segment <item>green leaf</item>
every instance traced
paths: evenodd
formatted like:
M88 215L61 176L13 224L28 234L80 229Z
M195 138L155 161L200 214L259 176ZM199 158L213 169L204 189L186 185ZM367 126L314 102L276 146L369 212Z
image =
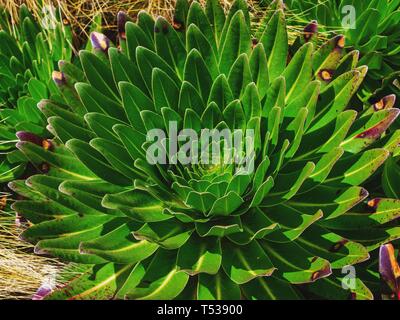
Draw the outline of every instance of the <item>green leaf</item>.
M220 268L222 256L220 242L218 238L206 238L202 239L197 236L192 235L190 239L180 248L177 257L177 266L182 270L186 272L190 275L195 275L199 273L216 274Z
M213 222L199 222L195 224L197 233L202 237L216 236L221 237L243 231L240 219L237 217L231 217L233 218L228 218L221 220L217 223Z
M168 219L170 220L155 222L150 222L145 224L138 230L133 233L134 237L139 240L147 240L156 243L164 248L169 249L175 249L179 248L184 245L191 235L193 230L187 225L181 223L175 219Z
M308 132L312 132L321 128L337 117L346 107L362 82L367 72L368 68L364 66L343 74L338 77L329 84L321 93L320 99L318 100L316 116Z
M268 277L261 277L257 278L250 282L245 284L241 287L244 295L247 299L252 300L297 300L301 298L292 285L289 284L286 280L282 280L273 276Z
M145 259L153 254L158 249L158 245L145 240L139 241L136 240L131 233L133 225L131 224L124 224L101 237L88 241L83 241L80 245L80 252L83 254L93 254L111 262L122 264L132 264Z
M174 251L165 251L159 250L147 269L143 278L140 284L128 291L126 298L138 300L146 300L173 299L180 294L187 284L189 277L185 272L178 270L175 264L176 254Z
M162 17L158 17L156 20L154 29L155 37L155 43L157 54L170 65L172 69L176 71L176 73L182 77L183 73L183 69L186 58L186 49L181 39L178 35L174 28L169 24L167 20Z
M108 162L101 153L92 148L89 144L79 140L73 139L66 142L66 147L72 151L91 171L101 178L105 179L105 180L118 185L131 185L132 181L112 168Z
M236 61L240 54L245 53L249 54L251 47L250 36L250 32L248 28L245 19L244 12L240 10L235 13L230 22L227 32L225 40L221 48L220 60L219 61L219 66L221 73L227 75L230 70L232 65Z
M140 23L136 24L132 22L127 22L125 25L126 39L127 47L127 51L129 58L133 63L137 62L136 59L136 50L139 46L147 48L151 50L154 50L153 38L149 36L149 33L146 33L147 30L143 28L144 24L148 26L150 19L148 16L141 12L140 19ZM152 21L152 26L151 35L153 35L154 29L154 21Z
M133 265L118 265L111 263L93 266L90 271L75 279L62 288L55 291L45 298L49 300L61 300L65 299L72 300L84 300L101 299L108 300L113 298L117 291L121 288L121 284L124 284L130 273L133 268Z
M221 26L214 26L212 25L199 2L192 2L189 11L187 19L187 26L194 25L198 27L204 35L208 41L211 46L213 51L216 53L218 53L216 43L219 39L214 33L212 27L217 28ZM219 19L221 18L216 18Z
M114 125L113 130L117 133L130 156L134 159L144 158L146 156L144 151L141 146L146 142L146 136L140 132L129 126L123 125Z
M185 200L186 205L200 211L202 213L207 213L211 208L216 199L216 197L212 194L208 192L202 192L190 191L188 195L186 201Z
M126 118L124 111L120 104L113 99L106 96L102 93L90 85L85 83L76 83L75 87L84 106L88 112L94 112L103 113L112 117L122 120Z
M376 34L377 29L376 28L376 22L380 20L381 15L379 11L370 7L369 9L363 12L357 19L357 25L361 26L358 30L350 29L349 34L350 38L353 43L362 44L369 39Z
M291 96L296 97L304 91L311 79L312 68L312 64L313 44L310 42L302 46L296 53L289 64L286 68L282 75L285 77L286 83L287 92L286 97L286 101L291 101Z
M327 260L331 263L332 269L340 269L345 266L351 265L365 261L369 258L368 250L361 244L346 239L336 234L314 224L307 229L307 230L295 241L307 251Z
M213 28L213 33L215 36L215 41L217 42L220 37L221 36L225 21L225 14L222 7L221 8L220 1L218 0L211 0L206 2L206 4L205 11L210 23Z
M138 67L126 56L122 53L116 48L110 48L108 52L109 54L111 67L115 83L118 84L123 81L132 83L135 86L139 88L142 92L147 92L146 86L140 74Z
M119 102L119 97L117 88L114 81L110 68L95 55L89 52L85 51L81 51L79 56L80 56L81 63L86 76L90 84L99 91L111 99L115 99Z
M149 39L154 40L154 28L155 22L153 18L150 14L143 10L141 10L138 14L137 24L147 35Z
M230 280L228 276L221 270L218 274L214 275L210 275L202 273L199 276L197 291L197 299L202 300L239 300L241 295L239 286Z
M209 95L212 84L212 79L208 68L200 53L197 49L192 49L189 53L185 64L184 71L184 80L192 84L200 94L204 101L206 101Z
M143 176L143 174L134 168L133 169L131 164L135 161L130 156L128 152L121 145L102 138L95 138L90 141L89 145L103 155L116 171L119 172L128 178L132 180Z
M28 89L32 97L33 98L38 101L48 98L48 91L46 85L40 81L34 78L32 78L28 83Z
M372 230L371 228L380 226L386 223L396 219L400 216L400 200L390 199L376 198L368 201L368 211L372 213L358 212L359 210L355 209L335 219L324 221L321 224L331 229L344 230L361 229Z
M336 276L322 279L312 284L308 287L311 292L316 293L323 296L324 298L332 300L344 300L349 298L359 300L373 300L373 295L369 288L358 278L358 277L354 279L355 288L344 289L342 285L345 280L346 273L344 277L340 276Z
M275 184L268 197L262 202L261 206L272 206L286 201L290 199L297 194L297 192L300 188L306 179L311 175L314 170L315 166L312 162L308 162L302 170L289 174L279 174L275 180Z
M85 180L93 180L97 178L83 163L79 162L73 154L62 147L57 147L56 151L50 151L29 142L19 142L17 146L35 166L46 162L49 165L51 174L54 176L65 178Z
M215 79L219 74L218 61L217 63L216 53L212 47L206 36L202 33L197 25L191 24L187 32L187 51L189 52L193 49L197 49L200 53L205 63L208 68L213 79Z
M183 114L184 113L186 109L190 109L194 110L197 114L202 114L204 110L204 104L203 100L198 91L190 82L184 81L180 90L179 97L179 104L178 108L181 114Z
M242 198L235 192L231 191L224 196L218 199L214 202L212 207L208 215L211 216L226 216L230 214L240 207L239 206L244 202Z
M321 185L307 192L297 196L286 203L304 213L308 213L311 211L323 210L325 220L326 219L334 219L344 214L367 197L368 197L368 192L363 188L357 186L353 186L346 189L339 189L335 187L330 187Z
M152 90L152 71L154 68L158 68L165 72L175 83L179 88L181 81L174 70L160 57L152 51L144 47L139 46L136 50L136 55L138 67L142 77L146 85L149 92L153 91Z
M174 110L178 110L179 93L179 89L174 82L165 72L158 68L154 68L152 72L152 90L155 108L159 113L163 107L168 107Z
M235 100L228 104L228 105L223 112L223 117L226 122L230 128L231 130L238 129L244 130L246 125L246 120L244 112L239 100Z
M234 98L240 98L243 94L247 86L252 80L252 76L249 62L247 54L241 54L235 61L232 66L229 73L228 80Z
M308 213L304 213L289 206L285 204L274 207L274 212L265 212L269 219L281 228L277 229L265 236L265 240L266 239L273 242L282 243L286 243L291 242L298 238L307 228L317 221L321 220L323 214L322 210L314 209L315 208L309 209ZM314 214L309 214L314 212Z
M332 272L328 261L311 255L300 246L292 242L281 244L264 241L261 244L265 251L267 252L273 263L277 268L279 274L290 283L295 284L299 284L313 282L325 277L329 276Z
M274 181L272 177L269 177L257 188L252 201L250 205L250 209L256 207L260 205L271 190L272 189L274 185Z
M211 91L208 100L207 104L209 104L214 101L222 112L228 104L233 101L233 94L231 90L230 86L226 77L224 74L221 74L214 82L211 88Z
M342 183L352 185L354 186L359 185L371 176L385 161L389 157L389 152L384 149L370 149L372 150L365 151L358 159L350 158L351 159L343 162L339 161L333 170L331 174L333 178L327 178L329 182L340 180ZM344 172L342 176L338 174L339 171Z
M400 179L400 166L396 163L394 159L390 157L385 164L383 173L382 178L382 186L384 190L386 195L393 198L400 199L400 187L399 183Z
M264 48L261 42L254 47L252 52L250 56L250 61L249 61L253 82L257 85L258 93L261 99L263 99L267 92L269 85L268 61Z
M359 129L352 132L350 136L346 140L342 142L341 146L348 152L355 153L359 152L366 148L380 138L383 133L387 130L392 123L393 123L400 113L400 109L390 109L388 110L382 110L375 113L366 121L366 120L362 118L354 123L354 126Z
M283 10L279 9L274 14L268 23L263 33L260 38L260 42L264 45L266 55L268 58L268 64L269 78L271 82L281 75L284 70L286 66L286 62L288 53L288 39L285 18Z
M106 194L102 201L102 206L111 209L120 209L128 216L137 221L146 222L155 222L167 220L171 218L171 216L164 214L164 210L165 204L148 193L139 189L130 190L112 194Z
M262 277L269 276L273 273L275 269L267 255L256 240L251 241L248 245L238 246L228 241L224 241L222 247L222 252L223 256L222 261L222 265L225 272L234 283L241 284L246 283L257 277Z

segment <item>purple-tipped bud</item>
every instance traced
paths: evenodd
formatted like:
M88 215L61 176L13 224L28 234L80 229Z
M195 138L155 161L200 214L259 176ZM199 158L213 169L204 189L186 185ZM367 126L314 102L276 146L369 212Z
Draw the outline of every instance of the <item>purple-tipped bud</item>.
M53 71L52 76L53 81L59 86L65 85L66 84L66 80L65 75L63 72L57 71Z
M18 131L16 134L17 137L20 141L25 142L30 142L40 146L42 146L42 143L43 139L35 134L30 132L22 131Z
M326 82L330 82L332 79L334 74L334 70L328 69L321 69L318 74L321 79Z
M392 109L396 101L396 95L392 94L384 97L373 105L375 111L379 111L385 109Z
M22 216L17 212L16 211L15 218L15 225L18 227L20 227L27 223L28 221Z
M389 243L380 247L379 256L379 271L383 280L387 283L391 290L396 294L398 299L400 300L400 269L399 265L396 260L395 253L393 245Z
M335 39L336 43L336 47L339 49L343 49L345 46L345 36L341 35L338 35Z
M180 31L184 30L184 23L183 23L180 21L175 17L173 20L172 25L175 30Z
M377 139L389 128L392 123L396 120L400 113L400 109L392 109L388 110L388 115L377 124L374 126L360 133L356 136L356 138Z
M313 20L312 22L307 25L304 29L304 38L306 42L310 41L310 40L313 36L315 34L318 32L318 26L317 21Z
M126 21L127 23L128 18L125 12L121 11L119 11L117 15L117 19L118 33L120 38L125 39L126 39L125 27Z
M17 131L16 135L21 142L30 142L42 147L46 150L52 150L53 148L53 144L51 140L45 139L42 138L33 133L29 132L21 131Z
M48 295L52 292L52 289L50 285L46 284L43 284L32 297L32 300L42 300Z
M46 99L42 99L37 105L38 108L42 113L45 108L46 106L46 104L50 101Z
M110 41L104 34L97 32L92 32L90 36L92 46L96 49L101 50L104 52L105 52L109 49L110 45Z
M259 42L257 38L252 38L252 49L254 49L256 47Z
M65 60L59 60L58 62L58 66L60 70L62 69L66 62Z

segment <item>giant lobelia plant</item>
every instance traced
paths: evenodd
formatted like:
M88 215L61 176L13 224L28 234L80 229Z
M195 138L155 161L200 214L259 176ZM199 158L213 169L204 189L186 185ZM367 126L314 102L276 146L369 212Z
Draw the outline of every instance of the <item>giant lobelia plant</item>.
M294 25L306 23L312 20L317 20L320 30L326 34L343 33L346 37L347 47L351 50L358 50L361 56L360 63L369 66L368 75L359 96L375 102L388 94L395 93L400 94L400 78L399 74L400 60L399 44L400 40L400 33L397 27L400 20L400 2L396 0L376 0L372 1L340 0L329 1L317 0L285 0L285 7L291 14L290 24Z
M343 32L346 37L347 49L356 55L360 55L360 64L368 65L369 69L367 79L364 83L364 88L360 95L364 101L366 97L373 106L365 100L364 113L370 113L372 109L388 109L395 106L396 96L392 93L400 94L399 76L400 56L399 48L400 34L397 29L400 17L400 2L396 0L374 1L369 2L348 0L330 1L311 0L293 1L285 1L286 9L293 14L291 22L306 22L313 19L318 21L305 26L305 36L309 36L309 31L316 32L317 28L327 33ZM392 156L385 164L384 169L379 171L378 179L374 183L376 189L390 197L399 199L400 195L399 180L400 175L399 158L399 146ZM399 121L397 121L385 139L390 139L393 146L400 145Z
M348 292L341 287L342 269L368 260L370 251L400 236L400 229L392 223L399 217L400 201L391 199L370 197L363 184L384 162L395 147L389 141L381 142L380 137L400 113L396 108L373 110L361 117L347 106L366 75L367 67L358 67L357 55L344 53L344 36L337 36L318 49L308 37L291 58L287 59L289 48L284 11L278 8L269 10L264 24L252 38L247 3L237 0L226 15L217 0L208 0L204 8L198 3L179 0L172 25L160 16L155 20L145 12L140 12L136 22L120 23L118 50L103 34L92 33L93 52L80 51L85 80L74 85L85 114L73 113L55 101L44 100L38 105L48 120L48 130L55 134L52 151L22 140L17 146L35 166L47 169L41 174L10 183L9 187L25 198L13 204L13 208L33 224L21 236L36 244L35 253L53 255L62 259L88 265L87 272L49 295L53 299L240 299L294 299L307 297L371 299L373 295L358 274ZM251 142L246 141L235 149L240 156L252 144L253 170L238 170L242 163L179 163L167 147L172 138L171 123L175 123L178 131L189 129L199 134L205 129L226 129L230 132L250 130L255 134ZM147 134L155 129L167 133L157 146L171 157L167 163L149 161L149 150L155 146ZM230 155L233 148L223 148Z
M46 134L45 126L46 120L36 106L40 100L51 97L58 101L62 101L61 93L52 80L52 73L59 60L70 60L72 56L72 36L69 26L60 21L59 16L55 15L53 20L48 20L46 25L41 21L36 20L25 5L21 5L19 12L19 24L12 20L5 8L1 8L0 15L0 103L1 107L0 116L1 120L0 129L1 148L0 182L6 182L16 178L25 170L26 160L22 154L15 149L16 132L22 131L41 140L48 147L46 140L38 137ZM43 19L47 18L43 14Z
M1 107L0 116L0 147L1 153L0 176L0 182L6 182L17 178L25 172L28 175L36 171L26 167L27 159L15 148L16 134L19 139L31 141L46 148L51 148L51 144L48 139L52 137L46 130L46 119L37 108L37 103L44 99L50 98L59 103L74 105L69 102L76 99L75 94L71 89L72 81L82 80L71 77L68 85L63 78L63 74L54 71L58 65L65 74L72 72L77 75L76 69L80 65L73 52L73 35L68 22L63 18L59 9L50 6L46 12L44 7L40 19L36 19L30 12L24 3L19 10L19 23L15 22L8 12L4 8L0 8L0 37L1 41L0 52L0 103ZM100 30L101 17L96 15L90 27L91 30ZM90 42L85 47L91 49ZM80 110L71 110L77 112Z

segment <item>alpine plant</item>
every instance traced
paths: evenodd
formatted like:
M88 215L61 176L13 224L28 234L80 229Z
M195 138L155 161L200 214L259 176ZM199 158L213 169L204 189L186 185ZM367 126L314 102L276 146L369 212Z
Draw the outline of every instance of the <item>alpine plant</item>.
M294 25L307 23L314 20L318 23L319 30L326 34L343 33L346 37L346 47L350 50L358 50L361 56L360 65L368 65L369 71L360 94L374 103L385 95L393 93L400 94L400 52L399 48L400 42L400 32L398 28L400 20L400 0L375 0L371 1L343 0L324 1L320 0L286 0L284 5L286 10L291 14L290 24ZM266 2L261 0L261 4Z
M370 291L358 272L346 291L342 286L343 270L366 261L381 245L400 237L396 220L400 214L400 201L383 197L375 198L362 186L385 161L396 145L380 138L400 112L394 107L373 109L360 116L348 106L367 73L367 66L359 66L358 56L344 51L346 37L338 35L319 48L314 45L311 37L302 37L294 54L290 56L284 11L278 8L268 10L266 22L253 36L246 2L237 0L226 15L217 0L208 0L205 6L180 0L177 4L174 20L171 24L162 17L155 19L142 10L133 23L123 13L119 13L119 43L117 47L101 33L91 33L92 51L81 51L79 55L83 71L62 73L67 86L73 79L84 78L74 86L79 99L67 107L52 100L42 100L38 106L47 118L49 131L56 135L50 150L28 141L18 141L17 148L44 173L8 184L22 199L13 204L13 209L32 223L20 237L36 244L35 253L50 254L65 260L88 265L87 272L48 295L48 299L258 299L345 298L370 299L380 296L380 291ZM200 141L206 129L228 132L228 139L207 145L197 153L200 158L216 145L221 154L217 162L196 161L195 155L199 148L186 149L187 141L178 140L178 151L172 152L169 146L180 132L194 132L191 147ZM241 138L234 146L225 142L234 136ZM151 133L164 132L158 140ZM253 132L252 138L248 140L246 132ZM378 273L377 264L372 272Z
M0 182L6 182L14 179L23 173L27 162L25 158L15 147L16 133L26 139L34 140L47 147L51 147L47 140L49 136L45 129L46 120L36 106L40 100L52 97L58 101L62 101L62 95L57 86L52 79L52 72L56 67L59 60L70 60L72 56L72 36L70 28L61 21L55 12L52 20L43 14L43 21L36 20L25 5L21 5L19 12L19 23L14 23L5 7L0 9L0 103L1 107L0 114L0 148L1 152L0 175Z

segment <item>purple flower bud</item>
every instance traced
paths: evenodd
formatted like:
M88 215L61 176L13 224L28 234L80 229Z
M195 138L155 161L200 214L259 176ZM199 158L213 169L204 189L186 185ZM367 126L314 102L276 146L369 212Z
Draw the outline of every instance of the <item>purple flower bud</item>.
M343 35L339 35L335 38L336 42L336 47L339 49L343 49L345 46L345 37Z
M395 253L393 245L389 243L380 247L379 256L379 271L383 280L386 282L393 292L397 295L400 300L400 269L399 265L396 260Z
M42 300L48 295L52 292L52 288L47 284L45 284L40 287L39 288L35 294L33 295L32 300Z
M53 81L59 86L65 85L66 84L66 80L65 75L63 72L57 71L53 71L52 76Z
M30 142L42 147L46 150L52 150L53 148L53 144L51 140L45 139L42 138L33 133L23 131L19 131L15 134L21 142Z
M119 11L117 15L117 19L118 33L120 38L125 39L126 39L125 27L126 21L127 23L128 18L125 12L121 11Z
M18 227L20 227L27 223L28 221L22 216L17 212L16 211L15 218L15 225Z
M312 22L307 25L304 29L304 38L306 42L310 41L310 40L313 36L315 34L318 32L318 26L317 21L313 20Z
M61 71L62 67L66 64L66 61L64 60L59 60L58 62L58 66Z
M109 49L110 45L110 41L104 34L97 32L92 32L90 36L92 46L96 49L101 50L105 52Z
M30 132L22 131L18 131L16 134L16 135L20 141L24 142L24 141L33 143L37 145L42 146L42 143L43 139L35 134Z
M326 82L330 82L332 79L334 74L334 70L330 69L321 69L318 74L321 79Z
M373 105L375 111L377 111L385 109L392 109L396 101L396 95L392 94L384 97Z

